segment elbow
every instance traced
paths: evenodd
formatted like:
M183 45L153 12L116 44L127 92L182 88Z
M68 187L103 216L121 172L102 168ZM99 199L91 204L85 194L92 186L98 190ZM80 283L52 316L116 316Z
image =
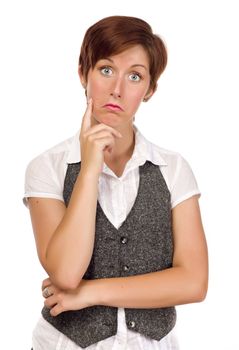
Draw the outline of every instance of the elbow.
M82 274L79 274L79 271L73 271L73 269L65 266L61 266L64 264L51 264L49 260L45 259L45 263L43 267L47 273L53 285L54 285L61 290L75 290L79 285L83 276Z
M193 297L193 302L197 303L202 302L205 300L207 294L207 290L206 289L201 287L202 288L198 288L194 294Z
M58 288L62 290L75 290L79 285L81 281L81 279L79 278L74 278L76 277L69 275L71 274L65 274L58 272L60 273L55 273L49 274L50 279L54 285Z
M207 281L197 281L192 285L191 292L191 302L198 303L204 301L206 297L208 288L208 284Z
M63 290L75 290L79 285L83 276L80 275L75 273L71 270L65 269L67 268L62 268L62 266L49 266L49 264L45 264L44 268L48 275L53 285L57 287L58 289Z

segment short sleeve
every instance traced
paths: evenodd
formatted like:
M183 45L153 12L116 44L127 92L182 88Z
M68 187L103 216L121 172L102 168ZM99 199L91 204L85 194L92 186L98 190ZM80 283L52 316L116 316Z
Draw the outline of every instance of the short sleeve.
M198 194L199 198L201 195L201 193L198 187L197 181L193 172L188 162L181 155L180 154L177 159L177 164L174 178L171 191L171 208L175 207L178 204L194 195Z
M62 180L60 174L63 172L59 168L59 163L48 154L42 154L32 160L28 165L25 172L25 184L23 202L27 208L28 206L28 197L41 197L58 199L63 201Z

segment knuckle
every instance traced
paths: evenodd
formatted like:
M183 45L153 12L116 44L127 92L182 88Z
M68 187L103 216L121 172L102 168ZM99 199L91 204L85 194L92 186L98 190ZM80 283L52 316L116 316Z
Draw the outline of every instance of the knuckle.
M90 136L89 134L88 139L91 143L94 139L94 136L91 134ZM86 138L87 138L87 136L85 137Z
M47 298L44 302L44 305L47 307L49 307Z
M58 300L57 306L58 304L58 308L59 310L63 310L65 306L65 303L63 299L59 301Z
M95 139L91 141L93 142L92 143L97 146L100 145L101 142L99 141L101 140Z
M56 316L57 314L57 313L55 309L56 308L50 310L50 314L53 316Z
M108 127L110 132L113 133L117 133L117 130L109 126Z
M87 134L82 132L81 131L80 138L84 140L87 138Z
M64 309L65 305L65 300L62 299L59 305L61 309Z
M62 302L63 298L63 296L64 296L62 292L60 292L57 294L57 298L59 302Z

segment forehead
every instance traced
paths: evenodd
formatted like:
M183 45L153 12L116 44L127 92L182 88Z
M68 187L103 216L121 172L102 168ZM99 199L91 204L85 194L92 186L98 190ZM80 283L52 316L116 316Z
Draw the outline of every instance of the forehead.
M112 55L108 57L101 58L100 60L108 59L109 60L116 64L123 64L132 66L137 64L146 66L148 69L149 65L149 62L148 55L145 49L140 45L135 45L125 50L120 53Z

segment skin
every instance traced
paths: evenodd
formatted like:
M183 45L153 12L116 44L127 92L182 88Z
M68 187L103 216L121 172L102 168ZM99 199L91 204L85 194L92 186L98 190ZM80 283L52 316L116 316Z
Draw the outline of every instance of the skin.
M86 90L88 99L93 99L93 107L91 119L91 127L101 123L110 126L121 133L122 139L118 138L114 140L114 146L111 151L104 154L104 161L109 167L114 169L119 176L122 174L125 164L130 158L133 152L134 146L134 140L133 123L134 117L141 103L145 98L149 99L153 95L153 91L149 89L150 83L149 63L147 53L140 45L137 45L119 54L106 59L99 60L94 68L89 70L87 82L84 80L79 67L79 75L83 86ZM102 107L108 103L118 104L124 111L112 111Z
M79 75L83 86L87 91L88 105L82 121L80 137L82 168L75 185L69 205L67 210L62 202L54 199L30 198L29 205L39 258L49 277L42 282L42 291L47 287L51 295L45 299L45 305L50 308L50 313L55 316L64 311L71 310L76 310L95 305L105 305L117 307L142 308L163 307L201 301L206 297L208 278L208 261L207 248L198 201L198 196L193 196L177 205L172 210L172 221L174 245L173 267L167 270L135 276L87 280L82 279L91 258L94 241L94 234L95 206L96 202L99 176L104 162L114 171L117 176L121 176L128 160L132 155L134 147L133 119L137 110L144 98L149 99L154 92L149 90L150 79L148 58L144 49L140 46L135 46L130 49L104 60L98 61L95 67L91 69L85 82L79 67ZM112 111L103 107L107 102L122 106L123 111ZM80 262L79 246L85 255ZM143 79L138 79L137 74L141 75ZM85 230L79 229L80 224Z
M55 294L45 299L45 305L50 308L51 315L55 316L64 311L71 310L78 310L87 307L97 305L101 305L117 307L140 308L157 308L204 301L206 296L208 283L208 262L207 247L201 220L199 205L197 196L193 196L175 206L172 211L172 215L174 242L175 250L173 260L173 267L163 271L155 272L136 276L90 280L82 280L78 287L73 291L63 291L54 286L49 279L43 280L42 289L49 285L50 291Z

